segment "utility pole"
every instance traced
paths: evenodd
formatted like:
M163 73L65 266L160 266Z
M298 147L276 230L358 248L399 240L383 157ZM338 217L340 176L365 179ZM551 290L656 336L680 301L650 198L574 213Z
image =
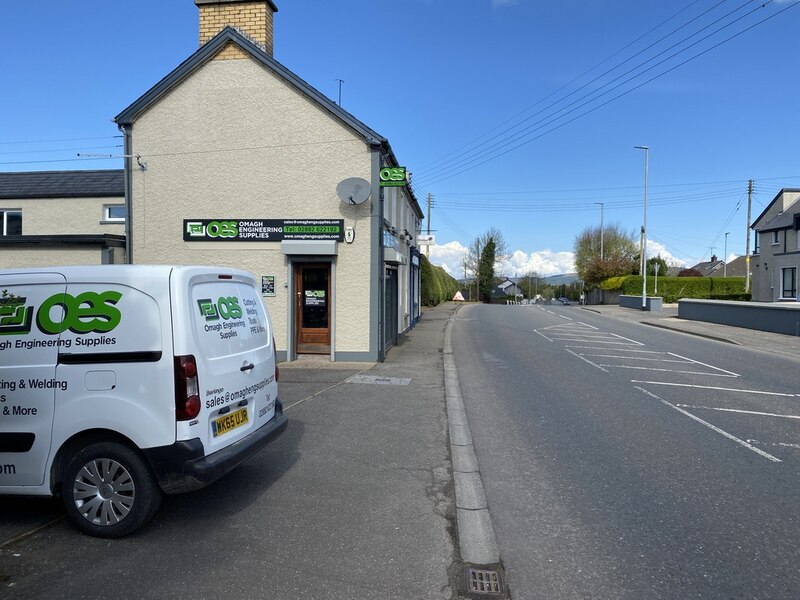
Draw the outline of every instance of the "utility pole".
M746 268L745 291L747 294L750 290L750 240L751 218L751 210L753 186L753 180L751 179L748 183L748 197L746 241L746 249L745 262Z
M431 221L431 209L433 197L431 193L428 193L427 198L427 227L428 243L426 246L426 257L429 257L430 247L430 237L431 227L430 229Z

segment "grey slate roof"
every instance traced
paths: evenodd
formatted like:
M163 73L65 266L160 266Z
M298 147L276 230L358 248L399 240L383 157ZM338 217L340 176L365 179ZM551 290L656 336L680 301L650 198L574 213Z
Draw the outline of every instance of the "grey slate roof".
M760 222L778 200L786 193L795 193L800 192L800 188L783 188L773 199L756 219L752 223L751 228L757 231L763 231L771 229L779 229L782 227L776 227L772 225L772 222L763 226ZM787 213L797 209L799 200L791 204L784 213Z
M70 198L83 197L115 197L124 198L124 170L113 170L44 171L32 172L0 172L0 199Z
M361 136L367 144L381 147L395 165L400 165L387 139L373 130L353 115L343 109L275 59L257 44L231 26L226 27L144 94L115 117L114 121L121 126L132 126L138 117L210 60L229 42L234 43L253 59L279 77L313 102L339 119ZM409 185L406 189L412 200L413 207L421 219L424 215L412 189Z
M794 227L794 215L800 211L800 199L789 206L784 212L780 213L767 223L758 227L756 231L765 232L775 230L788 229Z

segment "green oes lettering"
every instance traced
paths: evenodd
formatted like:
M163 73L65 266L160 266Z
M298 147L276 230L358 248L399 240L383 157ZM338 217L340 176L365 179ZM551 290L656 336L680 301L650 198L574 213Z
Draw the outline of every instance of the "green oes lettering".
M216 304L210 299L200 299L197 301L201 316L207 321L219 320L220 316L223 320L238 319L242 318L243 312L237 297L220 297Z
M218 303L219 312L223 319L227 320L230 319L238 319L242 317L242 310L239 304L238 298L234 297L220 297Z
M68 294L57 294L46 299L38 309L36 319L37 326L43 333L55 335L68 330L78 334L82 334L95 332L106 333L117 327L121 320L121 312L115 306L122 296L121 292L113 291L103 292L84 292L76 296ZM53 309L58 307L62 308L61 321L53 320Z
M224 238L234 238L238 236L238 226L236 221L211 221L206 227L206 232L209 237L215 238L219 237Z

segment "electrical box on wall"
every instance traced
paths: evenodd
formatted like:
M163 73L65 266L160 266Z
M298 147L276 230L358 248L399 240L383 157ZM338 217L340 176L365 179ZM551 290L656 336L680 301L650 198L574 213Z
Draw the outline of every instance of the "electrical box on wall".
M349 244L349 243L353 243L355 235L355 232L353 227L347 227L345 230L345 242Z

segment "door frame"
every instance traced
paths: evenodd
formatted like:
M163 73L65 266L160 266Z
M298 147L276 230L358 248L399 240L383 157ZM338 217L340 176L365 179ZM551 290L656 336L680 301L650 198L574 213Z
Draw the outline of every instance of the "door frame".
M335 316L336 312L336 256L317 257L309 256L298 256L292 258L289 262L288 284L289 290L288 316L287 323L287 361L297 360L300 353L298 349L299 323L300 316L298 310L297 293L301 291L297 286L297 279L302 266L327 266L329 270L328 287L328 308L329 314L328 319L330 335L330 350L329 354L331 362L335 360L336 324ZM323 353L317 356L328 356Z

